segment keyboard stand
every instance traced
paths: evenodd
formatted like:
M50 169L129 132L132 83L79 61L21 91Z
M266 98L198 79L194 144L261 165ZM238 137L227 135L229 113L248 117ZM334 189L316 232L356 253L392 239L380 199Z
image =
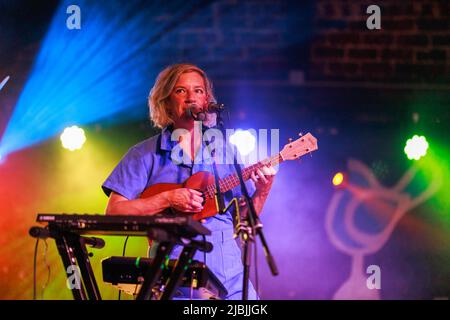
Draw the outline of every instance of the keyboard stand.
M57 248L63 263L67 277L67 285L71 290L75 300L102 300L100 293L90 261L85 242L83 237L77 234L70 232L61 230L53 225L49 225L50 236L55 240Z
M173 270L173 271L166 281L160 288L161 296L160 294L159 300L168 300L172 299L178 287L181 283L185 272L192 260L197 250L197 249L211 251L213 246L209 243L201 241L191 240L174 235L162 229L155 228L148 231L148 238L159 242L159 243L156 255L149 269L144 277L144 281L136 300L148 300L152 298L153 294L152 289L160 278L163 270L165 267L165 261L170 255L175 245L186 242ZM207 249L208 245L212 246L208 249Z
M194 247L187 247L186 245L181 253L174 267L172 274L168 279L165 286L164 291L161 297L161 300L171 300L177 289L182 282L184 274L187 268L192 261L192 257L193 258L197 249Z
M144 280L142 285L136 298L136 300L151 300L153 296L153 288L159 279L165 266L166 257L169 257L175 245L175 237L171 236L168 232L162 229L155 228L148 231L148 238L154 240L158 241L159 243L156 255L150 267L144 276Z
M43 223L48 223L47 228L33 227L29 231L32 237L45 239L49 237L55 240L67 277L67 286L71 290L75 300L102 300L92 267L89 258L92 254L88 253L86 245L96 248L101 248L105 245L103 239L92 237L84 237L79 234L130 235L146 236L151 239L159 242L157 253L152 263L144 275L144 280L137 296L136 300L152 300L154 293L154 289L158 282L174 247L178 244L184 246L181 256L172 273L159 288L160 293L155 299L171 299L183 278L185 271L192 260L197 249L208 252L212 250L212 243L194 240L195 235L207 235L212 233L197 221L192 221L183 217L162 216L149 218L129 216L128 217L114 216L63 214L39 214L37 221Z

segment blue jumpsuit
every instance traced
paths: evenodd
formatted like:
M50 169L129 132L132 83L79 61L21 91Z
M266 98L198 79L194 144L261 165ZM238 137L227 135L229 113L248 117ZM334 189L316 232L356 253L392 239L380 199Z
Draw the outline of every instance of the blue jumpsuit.
M211 165L197 159L193 163L185 164L176 164L172 159L171 152L176 142L171 140L172 128L164 128L160 134L143 141L132 147L129 150L104 183L102 187L108 197L112 190L130 200L139 198L140 194L148 187L157 183L181 183L197 172L202 171L213 172ZM228 292L227 299L242 299L243 268L240 249L233 236L233 220L231 214L228 210L225 214L218 214L213 217L207 218L203 225L213 233L205 239L213 244L213 250L205 255L203 252L197 251L194 259L205 263L223 284ZM233 165L219 164L217 166L219 177L223 178L234 173ZM241 194L239 186L224 194L225 206L235 197L239 198ZM182 246L176 246L171 255L171 259L177 259L182 250ZM249 282L249 299L253 300L258 298L253 286ZM247 181L246 185L251 196L255 189L252 181ZM197 155L202 156L201 151Z

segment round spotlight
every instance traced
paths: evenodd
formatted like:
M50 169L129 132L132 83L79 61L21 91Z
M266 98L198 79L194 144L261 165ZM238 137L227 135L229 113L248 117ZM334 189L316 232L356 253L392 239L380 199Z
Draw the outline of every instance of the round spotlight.
M404 151L409 160L415 159L413 160L418 160L426 155L428 147L429 146L427 141L425 137L423 136L414 135L414 136L406 141L406 144L404 148Z
M255 149L256 143L256 139L249 131L245 130L238 130L230 136L230 143L236 146L238 150L241 155L245 156L249 154Z
M60 137L61 142L63 147L71 151L78 150L76 149L81 149L86 140L86 137L83 129L76 126L70 126L72 127L65 128L63 132Z
M334 186L340 186L344 181L344 174L340 172L336 173L333 177L332 182Z

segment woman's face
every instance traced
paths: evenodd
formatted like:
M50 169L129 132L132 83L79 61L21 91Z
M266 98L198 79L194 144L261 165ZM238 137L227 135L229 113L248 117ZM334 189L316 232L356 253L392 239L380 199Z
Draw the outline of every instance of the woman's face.
M207 92L205 86L205 82L203 78L199 73L195 72L188 72L180 75L176 83L170 96L170 103L172 108L175 112L176 117L179 118L187 117L186 109L188 109L191 105L195 104L199 111L203 109L207 106L208 100ZM194 112L197 110L191 110Z

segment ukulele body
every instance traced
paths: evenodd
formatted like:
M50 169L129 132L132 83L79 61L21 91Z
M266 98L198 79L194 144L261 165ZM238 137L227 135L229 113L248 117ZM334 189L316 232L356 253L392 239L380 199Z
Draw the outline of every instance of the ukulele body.
M168 183L160 183L152 185L143 191L140 198L147 198L163 192L183 188L190 188L204 193L203 211L195 213L180 212L172 208L165 209L162 213L167 214L175 213L180 214L192 214L195 220L199 220L213 216L218 213L218 207L215 196L211 197L206 196L207 186L212 184L214 184L214 176L212 173L205 171L201 171L196 173L187 179L182 184Z

